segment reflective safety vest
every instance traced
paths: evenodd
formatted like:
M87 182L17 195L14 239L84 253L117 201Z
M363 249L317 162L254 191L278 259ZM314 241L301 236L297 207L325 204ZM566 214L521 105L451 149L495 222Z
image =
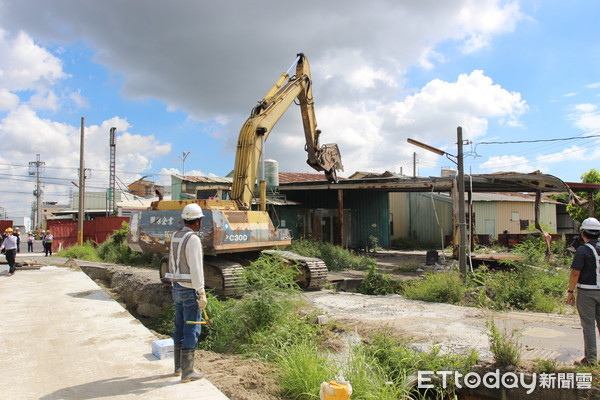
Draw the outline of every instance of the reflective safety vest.
M577 284L578 289L579 288L586 289L591 289L600 290L600 257L597 252L595 247L589 243L584 244L591 249L596 261L596 285L584 284Z
M188 263L184 253L187 242L194 232L189 230L179 230L172 235L171 240L171 245L169 255L168 269L165 275L165 279L171 282L183 282L190 283L192 282Z

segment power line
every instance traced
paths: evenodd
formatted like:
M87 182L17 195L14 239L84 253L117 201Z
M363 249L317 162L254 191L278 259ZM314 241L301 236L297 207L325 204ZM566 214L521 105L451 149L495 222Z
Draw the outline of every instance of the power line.
M492 144L511 144L530 143L547 142L566 141L571 140L586 139L596 137L600 137L600 135L589 135L587 136L581 136L565 138L546 139L528 140L515 141L493 142L478 142L475 146L485 144L489 145Z

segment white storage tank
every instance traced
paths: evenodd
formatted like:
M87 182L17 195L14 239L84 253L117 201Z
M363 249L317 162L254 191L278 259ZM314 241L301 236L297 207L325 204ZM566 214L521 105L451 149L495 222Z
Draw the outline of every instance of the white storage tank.
M278 161L271 159L265 159L264 162L266 187L267 193L272 193L277 191L279 184L279 179L278 172L279 174ZM260 181L262 177L262 163L259 163L258 174L258 180Z
M449 167L443 167L441 170L441 177L444 178L452 178L456 176L457 174L457 170Z

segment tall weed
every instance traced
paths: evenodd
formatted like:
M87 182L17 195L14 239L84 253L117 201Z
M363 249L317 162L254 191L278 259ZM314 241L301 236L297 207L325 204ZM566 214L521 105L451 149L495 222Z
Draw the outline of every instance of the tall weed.
M493 355L495 362L499 367L516 366L520 365L522 344L518 340L521 335L518 330L512 330L510 333L502 332L497 328L494 320L490 319L485 325L489 328L487 333L490 343L490 349Z
M412 280L403 285L403 295L410 299L431 302L441 302L455 304L460 302L467 289L459 273L455 271L450 272L436 273L430 273L426 274L424 279L420 280Z
M359 255L354 252L329 243L312 240L301 239L295 241L285 249L307 257L314 257L322 259L326 263L329 270L359 269L362 270L376 265L376 261L370 257Z
M303 400L313 400L319 398L319 389L322 382L332 380L336 374L336 370L330 360L311 342L303 342L301 341L281 349L277 354L275 363L280 373L278 379L282 394L285 398Z

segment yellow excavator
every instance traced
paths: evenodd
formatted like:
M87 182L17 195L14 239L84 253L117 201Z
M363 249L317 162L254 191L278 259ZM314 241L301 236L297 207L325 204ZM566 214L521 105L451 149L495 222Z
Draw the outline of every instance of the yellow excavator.
M259 210L252 210L258 167L261 160L265 141L280 118L296 100L300 105L306 142L305 149L308 156L307 163L317 171L323 171L330 182L337 182L337 171L343 171L339 149L336 144L320 144L319 138L321 131L317 129L312 92L312 82L308 60L301 52L288 70L284 72L267 94L253 109L241 129L238 140L230 200L215 199L175 200L153 202L149 210L136 211L131 214L128 241L129 247L134 251L168 254L171 234L182 226L181 211L186 204L197 203L202 207L205 215L199 232L205 255L205 285L221 297L235 297L243 294L242 263L261 250L275 253L299 266L300 272L295 281L306 290L320 290L326 284L327 268L321 259L304 257L288 251L272 250L288 246L291 242L289 229L275 228L266 210L266 183L260 180ZM163 280L167 267L168 258L163 256L159 275ZM295 66L295 75L289 75Z

